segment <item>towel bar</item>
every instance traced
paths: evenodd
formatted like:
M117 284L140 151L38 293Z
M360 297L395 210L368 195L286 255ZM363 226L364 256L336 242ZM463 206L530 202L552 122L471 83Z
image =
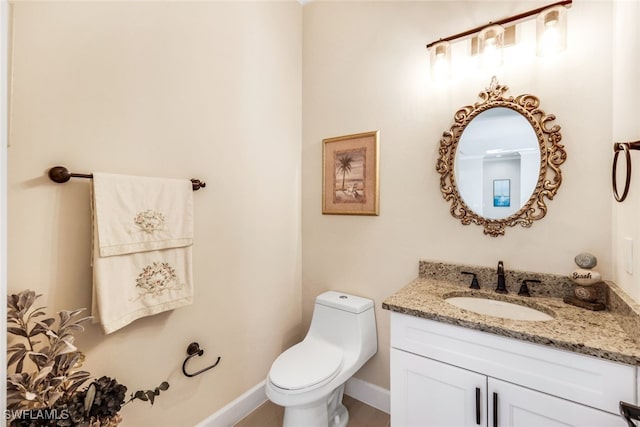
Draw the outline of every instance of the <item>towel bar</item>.
M66 167L62 166L55 166L50 169L48 173L49 178L53 181L57 183L64 183L70 180L70 178L93 178L92 174L71 173ZM197 179L191 179L193 191L197 191L201 188L206 188L206 183L201 181Z
M197 355L198 356L202 356L205 350L200 349L198 342L193 342L188 345L187 351L188 357L184 360L182 368L183 374L188 377L193 377L202 373L215 367L220 363L221 357L219 356L214 364L198 371L194 373L188 373L186 370L186 365L189 360L193 357Z

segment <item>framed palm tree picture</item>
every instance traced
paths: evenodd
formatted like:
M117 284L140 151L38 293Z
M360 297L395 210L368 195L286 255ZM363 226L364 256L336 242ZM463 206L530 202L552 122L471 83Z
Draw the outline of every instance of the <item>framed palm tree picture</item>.
M379 162L378 158L379 138L379 131L372 131L363 133L323 139L323 214L372 215L379 215Z

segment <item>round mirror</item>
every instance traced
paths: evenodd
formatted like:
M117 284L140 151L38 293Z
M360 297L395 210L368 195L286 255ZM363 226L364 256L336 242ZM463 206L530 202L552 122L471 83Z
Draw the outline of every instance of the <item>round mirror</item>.
M455 179L460 196L466 205L478 215L488 219L502 219L511 216L523 207L530 198L536 186L540 169L540 149L537 137L532 125L525 116L509 108L503 107L494 107L480 113L473 118L462 132L455 155L454 164Z
M566 154L561 143L560 126L551 124L556 118L540 109L538 98L528 94L511 97L504 96L509 87L498 84L494 76L489 88L479 94L481 101L462 108L455 113L454 122L449 130L444 132L440 142L439 157L436 168L441 175L440 181L442 196L451 203L450 213L465 225L475 223L484 227L484 233L495 237L504 234L506 226L520 225L530 227L533 221L543 218L547 211L545 198L552 200L562 182L560 166L566 159Z

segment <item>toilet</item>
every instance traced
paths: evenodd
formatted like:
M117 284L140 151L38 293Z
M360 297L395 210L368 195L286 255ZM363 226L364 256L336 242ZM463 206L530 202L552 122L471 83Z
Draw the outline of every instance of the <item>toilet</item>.
M377 352L377 337L374 312L374 305L372 300L335 291L329 291L319 295L316 299L310 328L304 340L285 351L275 360L269 372L265 387L267 397L275 404L285 407L283 427L345 427L349 418L348 411L342 403L345 382Z

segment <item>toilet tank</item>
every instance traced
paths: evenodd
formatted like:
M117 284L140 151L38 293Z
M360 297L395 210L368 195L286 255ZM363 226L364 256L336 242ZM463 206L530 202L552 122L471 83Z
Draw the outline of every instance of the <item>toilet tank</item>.
M318 304L355 314L359 314L368 309L373 307L373 301L369 299L335 291L328 291L316 297L316 306Z
M308 335L325 340L344 349L370 355L377 351L377 338L374 311L374 302L369 299L335 291L329 291L317 296L315 304L311 324Z

